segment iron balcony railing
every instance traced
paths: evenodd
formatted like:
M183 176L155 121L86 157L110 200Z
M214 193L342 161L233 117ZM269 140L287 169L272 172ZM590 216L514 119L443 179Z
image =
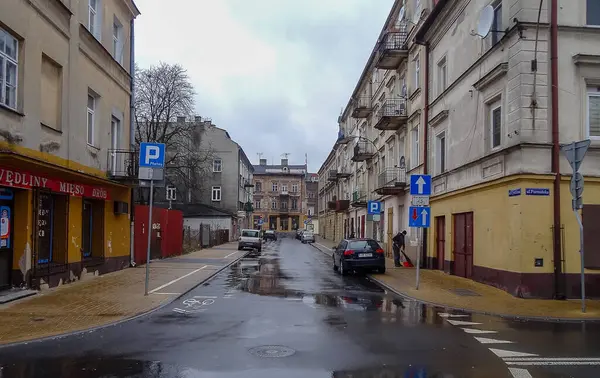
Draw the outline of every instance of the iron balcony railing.
M393 188L404 187L406 184L406 170L399 168L386 168L379 174L378 179L378 185L377 189L384 188Z
M109 177L113 179L136 179L138 175L138 158L139 154L137 150L115 149L109 149L107 156L107 172Z
M379 45L379 51L384 52L390 50L404 50L406 47L406 43L408 35L407 29L408 28L404 27L399 29L401 30L387 32L383 37Z
M379 118L388 117L398 117L407 116L407 109L406 98L394 98L385 100L383 104L379 110L378 110L377 114Z
M366 201L367 197L367 192L362 189L356 189L352 194L352 202L359 202Z
M355 118L365 118L369 116L371 112L372 108L371 101L371 96L360 96L355 98L353 102L353 106L352 117Z
M337 169L333 169L328 171L328 175L327 177L328 181L336 181L338 179L337 174L338 173Z
M355 145L354 148L352 160L357 161L363 161L372 158L375 153L375 150L373 145L370 141L359 139Z

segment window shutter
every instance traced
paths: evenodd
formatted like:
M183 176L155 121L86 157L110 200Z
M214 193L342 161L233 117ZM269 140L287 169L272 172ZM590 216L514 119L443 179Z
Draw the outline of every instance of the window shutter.
M590 136L596 137L600 136L600 94L598 95L590 95L588 103L589 105L589 132Z

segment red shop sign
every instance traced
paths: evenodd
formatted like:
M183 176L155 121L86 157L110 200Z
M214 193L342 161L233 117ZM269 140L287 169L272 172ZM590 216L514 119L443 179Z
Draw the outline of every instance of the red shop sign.
M109 193L105 188L101 187L73 183L49 178L27 172L11 170L0 167L0 185L12 187L29 189L37 187L48 189L52 191L67 194L74 196L87 197L106 200L110 199Z

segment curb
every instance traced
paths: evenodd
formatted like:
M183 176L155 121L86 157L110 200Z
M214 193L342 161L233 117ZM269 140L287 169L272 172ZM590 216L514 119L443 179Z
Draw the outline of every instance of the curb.
M486 311L476 310L468 308L464 308L431 302L416 298L401 292L395 288L370 275L367 275L368 279L374 282L380 286L403 298L418 302L423 304L458 311L466 312L472 314L478 314L499 317L505 319L525 321L553 322L556 323L593 323L600 322L600 318L568 318L554 317L532 316L523 316Z
M0 344L0 350L7 348L20 346L28 344L44 342L44 341L55 340L87 333L91 333L106 328L119 325L149 315L166 307L180 299L199 286L210 280L220 273L251 253L253 251L245 251L244 254L217 270L212 274L199 282L178 296L164 303L159 306L144 312L109 323L81 330L73 331L45 337L28 340L13 342L4 344Z
M318 243L314 242L316 243L309 243L310 245L311 246L316 249L330 257L332 256L332 254L322 250L322 249L314 245L316 244L320 245L322 244Z

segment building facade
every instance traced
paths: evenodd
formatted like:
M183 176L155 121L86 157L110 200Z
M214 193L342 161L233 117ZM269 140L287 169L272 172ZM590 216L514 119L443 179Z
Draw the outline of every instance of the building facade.
M433 1L395 1L347 105L338 119L339 134L331 152L319 170L319 226L321 235L335 242L351 235L375 238L383 245L387 255L391 257L391 239L397 232L407 229L407 253L414 258L417 253L422 253L422 236L418 230L408 228L408 208L411 202L406 179L411 175L424 172L424 143L422 122L424 105L423 89L426 80L423 70L423 47L414 43L414 37L426 14L430 12ZM367 201L379 201L383 204L381 214L369 215L367 211Z
M318 174L314 173L307 173L305 180L305 187L303 204L302 208L305 209L305 213L306 219L305 224L306 226L303 225L302 227L313 230L314 232L318 232L319 228L318 223L319 203L318 198Z
M76 2L53 1L37 2L13 0L0 2L0 177L0 288L14 286L46 287L76 280L86 273L102 273L126 267L130 262L130 186L109 174L110 151L130 146L130 111L133 19L140 14L132 0L84 0Z
M266 159L260 159L259 165L254 165L254 209L253 222L254 228L275 230L283 232L288 232L304 227L304 222L306 218L306 211L303 207L304 194L306 190L305 182L307 173L306 165L288 165L288 159L281 159L281 165L268 165Z

